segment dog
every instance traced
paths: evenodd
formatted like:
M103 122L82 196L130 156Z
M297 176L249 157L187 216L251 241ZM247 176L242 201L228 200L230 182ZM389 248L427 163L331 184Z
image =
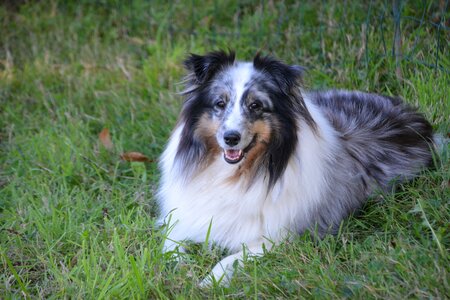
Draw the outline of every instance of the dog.
M184 101L179 119L159 162L162 173L157 198L160 209L159 224L165 224L164 251L178 255L185 251L180 243L187 241L202 243L206 241L227 249L231 254L220 261L201 284L209 285L215 281L227 285L233 273L235 260L241 262L246 253L257 257L293 233L314 232L320 236L336 232L342 220L362 207L368 197L378 191L389 192L396 183L409 180L433 163L433 130L429 122L418 112L397 98L355 91L335 90L305 92L302 86L303 68L286 64L270 56L256 55L252 62L236 61L234 52L217 51L202 55L191 54L184 62L188 74L185 82Z

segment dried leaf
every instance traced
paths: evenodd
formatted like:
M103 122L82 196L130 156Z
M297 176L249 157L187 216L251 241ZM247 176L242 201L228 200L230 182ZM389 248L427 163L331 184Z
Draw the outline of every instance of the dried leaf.
M108 128L103 128L101 132L99 134L99 139L101 143L106 149L111 150L114 148L113 144L111 140L110 133Z
M138 152L128 152L120 154L120 158L123 160L133 162L151 162L153 161L143 154Z

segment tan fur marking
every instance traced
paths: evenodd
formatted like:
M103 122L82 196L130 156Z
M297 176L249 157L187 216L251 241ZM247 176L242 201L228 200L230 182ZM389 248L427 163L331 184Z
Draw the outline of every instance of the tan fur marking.
M205 112L201 117L198 123L197 127L195 131L195 135L204 141L207 149L206 153L207 157L205 161L206 161L206 166L210 164L214 159L218 155L221 153L221 149L218 144L216 140L216 133L219 127L219 123L213 121Z

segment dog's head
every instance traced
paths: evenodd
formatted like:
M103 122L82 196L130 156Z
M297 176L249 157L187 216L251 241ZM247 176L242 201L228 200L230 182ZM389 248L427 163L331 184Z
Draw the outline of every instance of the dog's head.
M270 176L268 181L272 186L284 170L297 142L298 119L302 118L313 126L313 121L306 108L300 93L301 68L297 66L289 66L273 58L257 55L252 62L235 62L235 54L221 51L210 53L204 56L192 54L184 62L189 73L187 77L187 87L183 93L186 97L180 119L184 126L177 154L184 164L186 171L210 163L216 159L224 159L227 163L238 165L236 176L247 173L254 177L260 170L267 170Z

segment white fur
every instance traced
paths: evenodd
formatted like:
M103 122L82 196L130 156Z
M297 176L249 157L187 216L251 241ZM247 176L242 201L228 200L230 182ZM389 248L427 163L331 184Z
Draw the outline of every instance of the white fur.
M210 165L187 184L177 165L175 157L182 129L185 124L180 124L175 130L161 159L162 175L162 184L158 195L161 211L160 223L169 223L165 251L173 251L179 241L188 240L196 242L204 242L210 227L209 240L229 249L233 254L222 260L213 270L210 278L205 279L204 284L210 284L212 276L218 281L222 276L225 284L232 273L234 261L243 259L242 247L246 245L250 254L261 255L263 247L270 248L272 243L276 243L286 237L290 231L298 231L309 226L311 221L309 216L322 200L322 187L327 186L325 174L329 173L328 166L339 147L334 130L316 106L304 95L306 105L317 125L316 133L304 122L299 120L298 144L285 172L272 189L267 193L267 180L261 175L249 189L244 182L230 184L227 179L234 174L238 165L227 164L221 155Z

